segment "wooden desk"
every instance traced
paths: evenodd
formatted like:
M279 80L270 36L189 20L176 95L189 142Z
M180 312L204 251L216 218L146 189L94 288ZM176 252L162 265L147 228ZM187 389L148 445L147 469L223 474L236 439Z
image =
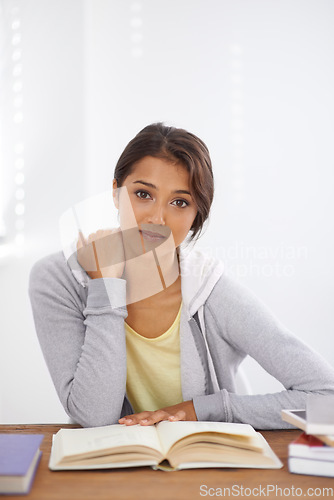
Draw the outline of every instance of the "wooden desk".
M226 489L223 498L294 498L298 497L292 488L301 488L302 495L298 489L299 496L306 498L334 498L334 479L321 477L290 474L287 468L287 444L299 435L301 431L266 431L262 433L267 441L284 464L284 468L277 470L245 469L198 469L173 472L154 471L149 467L95 471L63 471L51 472L48 468L52 436L62 427L76 427L72 425L0 425L0 432L39 433L45 436L41 446L43 453L35 478L33 486L28 498L42 500L97 500L101 499L130 500L188 500L207 498L216 498L213 494L220 488L230 488L230 495ZM329 488L329 493L319 494L318 488ZM205 489L200 490L201 485L207 485L207 496L203 495ZM21 496L10 496L12 500L25 498ZM275 491L267 491L267 484ZM252 490L261 486L263 490ZM308 488L313 488L313 492L308 492ZM242 488L251 488L242 492ZM282 488L281 492L275 488Z

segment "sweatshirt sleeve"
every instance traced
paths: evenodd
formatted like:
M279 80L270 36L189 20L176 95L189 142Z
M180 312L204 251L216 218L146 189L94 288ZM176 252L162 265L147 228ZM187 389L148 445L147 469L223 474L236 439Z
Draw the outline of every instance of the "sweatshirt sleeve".
M208 342L218 378L222 381L221 372L222 363L228 363L223 349L219 350L215 335L221 337L238 352L243 356L250 355L270 374L282 383L285 390L273 394L255 395L240 395L221 387L220 391L214 394L194 398L194 405L198 420L214 420L232 422L248 423L259 429L291 428L292 426L281 420L281 409L305 408L307 393L334 394L334 369L325 359L304 343L282 325L261 301L246 288L228 277L223 277L217 284L208 300L206 310L206 324L214 325L214 335L207 333Z
M120 279L98 279L89 281L87 305L82 298L83 288L75 280L64 259L61 263L54 259L46 258L35 264L30 275L29 292L37 334L51 376L62 405L70 417L83 426L101 426L116 423L121 415L126 388L126 349L124 327L124 320L127 315L126 307L119 304L125 303L125 281Z

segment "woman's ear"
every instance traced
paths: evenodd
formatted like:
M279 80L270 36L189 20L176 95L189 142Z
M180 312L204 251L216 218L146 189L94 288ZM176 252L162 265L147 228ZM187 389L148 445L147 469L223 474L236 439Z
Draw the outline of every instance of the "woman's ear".
M118 188L116 179L113 179L113 198L114 204L117 210L119 207L118 192Z

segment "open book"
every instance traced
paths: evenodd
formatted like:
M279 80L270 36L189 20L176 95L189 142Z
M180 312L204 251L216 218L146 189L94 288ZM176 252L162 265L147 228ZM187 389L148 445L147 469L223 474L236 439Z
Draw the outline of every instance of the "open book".
M263 437L247 424L239 424L216 422L192 422L186 421L175 422L163 421L153 426L143 426L139 425L129 426L118 424L103 427L76 429L62 429L54 436L49 465L50 470L118 468L125 467L150 466L156 469L171 470L211 467L281 468L282 464Z

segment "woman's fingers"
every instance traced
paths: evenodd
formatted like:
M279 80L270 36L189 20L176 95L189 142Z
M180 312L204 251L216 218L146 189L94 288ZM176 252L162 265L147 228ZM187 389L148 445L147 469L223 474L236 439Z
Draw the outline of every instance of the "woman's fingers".
M78 234L77 246L77 250L78 250L84 247L86 244L87 243L82 232L80 230Z
M140 421L141 420L147 418L153 412L147 411L145 412L141 412L136 414L128 415L118 420L120 421L117 421L121 424L130 425L135 425L139 423Z
M128 415L118 420L120 424L131 425L137 425L137 424L145 426L149 425L153 425L158 422L166 420L173 421L178 421L185 420L186 416L186 412L182 410L177 411L171 414L171 413L164 410L159 410L151 412L143 412L136 414Z
M77 246L77 252L78 262L92 279L104 277L120 278L124 271L125 260L122 236L120 228L100 230L90 234L86 240L80 231Z
M150 415L143 419L140 419L139 424L142 425L152 425L161 421L166 420L168 419L169 415L166 411L162 410L153 411Z
M178 410L174 415L170 415L168 419L168 420L173 421L179 421L186 420L186 412L182 410Z

